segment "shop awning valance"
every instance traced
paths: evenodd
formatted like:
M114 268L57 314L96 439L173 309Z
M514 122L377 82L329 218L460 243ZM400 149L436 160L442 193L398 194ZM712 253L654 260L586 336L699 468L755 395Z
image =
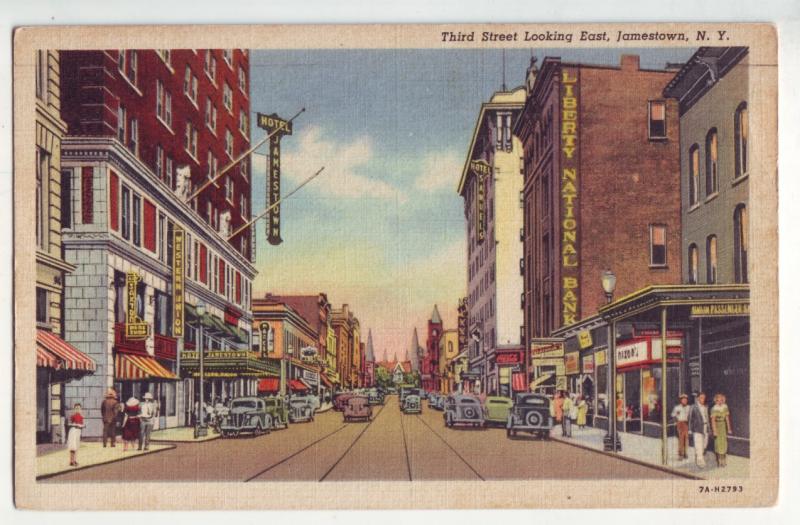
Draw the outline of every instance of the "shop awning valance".
M117 354L115 361L115 378L120 381L133 380L178 380L177 376L168 370L152 357L129 354Z
M309 386L300 380L294 379L289 382L290 389L293 391L303 392L309 390Z
M279 391L280 387L280 379L276 377L268 377L260 380L258 384L258 393L275 393Z
M37 344L36 351L37 366L42 367L56 369L60 368L60 362L58 358L53 354L48 351L43 347Z
M58 366L52 368L90 372L96 371L96 363L88 356L73 346L54 334L45 330L37 329L37 363L38 365L40 353L39 348L45 352L55 357L59 362ZM47 362L53 362L48 359ZM43 357L45 353L41 353Z
M526 374L522 372L517 372L512 374L512 390L518 392L526 390Z

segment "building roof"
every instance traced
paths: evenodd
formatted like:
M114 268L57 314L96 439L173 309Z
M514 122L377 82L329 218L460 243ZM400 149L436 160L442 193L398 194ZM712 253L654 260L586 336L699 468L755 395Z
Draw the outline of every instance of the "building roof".
M315 331L318 331L320 320L319 322L320 295L273 295L268 292L264 298L268 301L280 302L286 304L296 311L300 316L304 318Z
M442 324L442 320L438 311L438 309L437 305L434 305L434 308L431 317L430 321L435 324Z
M700 47L663 90L664 97L678 98L681 115L690 108L748 53L748 47Z

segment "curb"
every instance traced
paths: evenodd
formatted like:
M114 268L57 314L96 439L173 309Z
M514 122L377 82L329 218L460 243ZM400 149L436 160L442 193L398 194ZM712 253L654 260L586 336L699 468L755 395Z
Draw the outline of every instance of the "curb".
M676 469L669 467L654 464L608 451L596 449L592 447L567 440L561 437L551 436L551 440L555 441L575 447L587 450L625 461L679 476L689 479L696 480L707 480L705 478Z
M192 440L170 439L151 439L150 443L158 443L189 444L196 444L210 442L219 439L222 435L217 435L210 438L202 440Z
M118 458L82 466L81 466L67 470L36 476L36 481L38 481L50 478L69 473L87 469L102 465L128 460L169 450L175 449L177 445L171 445L159 450L149 451L145 454L139 454L132 456Z

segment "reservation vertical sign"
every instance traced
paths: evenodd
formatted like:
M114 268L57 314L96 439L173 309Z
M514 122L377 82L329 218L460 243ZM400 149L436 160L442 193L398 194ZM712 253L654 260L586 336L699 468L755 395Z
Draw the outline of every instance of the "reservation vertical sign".
M184 230L180 227L176 225L173 234L173 250L172 273L173 307L173 337L181 337L184 333L184 281L185 275L184 260L184 251L185 245L184 234Z
M475 215L476 223L476 232L477 240L480 244L484 240L486 231L486 206L485 183L486 177L491 175L491 166L483 159L470 161L470 168L476 176L476 211Z
M561 289L562 325L570 325L576 323L580 316L579 294L578 219L579 178L579 137L578 133L579 121L579 86L577 69L564 67L561 73L561 167L560 190L561 207L560 216L561 246Z
M292 135L292 123L279 117L275 113L268 115L258 113L258 126L272 135L269 141L269 157L267 165L267 182L266 201L268 206L273 206L267 216L267 239L270 244L277 245L282 242L280 235L280 204L276 204L280 199L280 140L283 135Z

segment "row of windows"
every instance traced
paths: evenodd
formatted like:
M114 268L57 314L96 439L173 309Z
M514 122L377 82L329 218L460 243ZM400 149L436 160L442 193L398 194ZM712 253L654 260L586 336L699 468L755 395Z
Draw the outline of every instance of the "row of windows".
M733 233L734 247L733 253L734 283L748 283L747 261L748 245L748 222L746 206L741 204L734 210L733 225ZM713 284L719 282L720 278L718 271L718 244L717 235L713 234L706 238L705 254L706 274L706 283ZM699 275L700 261L698 246L693 242L688 248L688 274L687 279L690 284L699 284Z

